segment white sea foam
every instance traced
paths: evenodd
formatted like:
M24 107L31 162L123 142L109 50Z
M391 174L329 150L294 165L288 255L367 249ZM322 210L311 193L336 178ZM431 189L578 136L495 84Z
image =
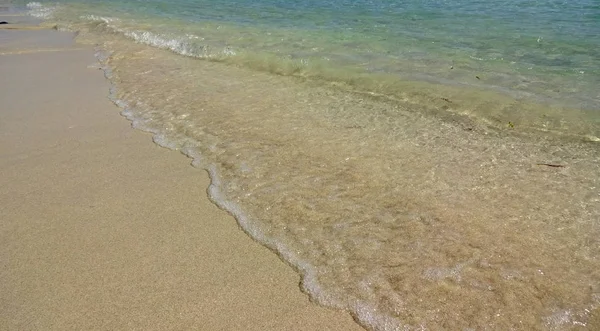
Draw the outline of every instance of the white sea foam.
M201 45L191 42L190 40L202 39L197 36L186 35L185 38L181 37L169 37L159 34L147 31L139 31L141 30L131 31L116 29L126 36L140 43L163 49L166 49L178 54L190 57L209 59L214 58L233 56L237 54L230 46L224 47L222 51L213 52L208 45Z
M193 145L197 142L188 141L183 143L171 139L168 134L150 128L143 124L145 119L137 117L134 109L130 107L128 103L116 97L116 88L112 86L109 94L112 101L122 109L121 114L132 122L134 128L153 133L153 140L157 145L174 150L178 150L183 154L192 159L192 165L196 167L202 167L206 169L211 180L208 190L209 197L217 206L233 215L242 229L254 239L273 250L285 261L299 271L302 276L302 290L318 303L327 306L349 311L364 325L375 330L390 331L409 330L409 327L402 326L402 322L397 319L383 314L374 306L357 299L350 304L328 293L319 283L317 271L314 266L300 258L297 254L290 250L282 243L268 236L250 220L248 216L239 205L227 198L222 191L223 184L217 169L214 165L207 165L203 163L203 157ZM103 65L107 79L112 77L110 69ZM97 56L99 60L106 54L98 53Z
M38 2L31 2L26 5L28 9L28 14L34 17L45 19L51 18L54 11L55 11L55 7L44 5Z
M124 101L117 98L116 90L113 85L110 93L112 101L122 109L122 114L132 122L132 127L153 133L153 141L163 147L179 151L193 160L191 165L206 169L211 180L208 190L209 197L217 206L233 215L242 229L254 239L276 252L282 259L294 267L302 276L302 290L309 295L311 299L322 305L348 311L364 326L371 330L391 331L426 330L425 325L415 326L408 326L397 318L383 312L376 306L364 300L356 298L349 298L343 299L331 293L319 283L318 270L281 242L269 236L252 221L239 204L227 198L223 191L224 184L215 165L205 164L202 156L196 147L197 141L193 141L188 138L179 139L172 137L168 130L153 129L144 123L148 120L138 116L134 108ZM428 280L433 281L450 278L460 282L460 270L466 263L462 263L450 268L430 268L425 270L423 277ZM560 329L567 325L575 325L579 322L571 311L560 311L544 319L546 325L552 329ZM106 77L110 79L112 75L110 68L103 66ZM161 39L155 36L146 35L148 39L158 43ZM368 280L365 284L365 291L371 291L372 285ZM98 60L106 59L107 54L97 53ZM166 43L165 45L178 45Z
M79 16L81 20L96 22L103 22L111 30L122 34L127 37L132 39L137 42L162 49L166 49L178 54L191 57L202 58L209 58L220 54L209 54L209 49L207 46L194 44L192 41L205 39L195 35L187 34L183 37L166 36L153 32L141 30L131 30L120 26L121 20L113 17L100 16L91 14ZM221 53L226 56L230 56L235 55L235 52L227 46Z
M91 21L96 21L103 22L109 24L114 22L118 22L119 20L115 18L101 16L93 15L84 15L79 17L82 18L80 19Z
M227 199L221 191L222 183L217 171L216 167L211 165L207 168L211 181L208 191L211 200L218 206L233 215L242 229L254 239L273 250L286 262L293 266L302 276L302 280L301 285L303 292L307 293L312 299L322 305L348 311L352 314L359 320L361 324L373 330L390 331L401 331L415 329L405 325L398 319L385 314L378 310L375 306L358 299L353 300L351 303L343 300L329 293L321 285L318 280L317 271L315 267L301 258L282 243L265 235L260 229L255 226L256 222L251 221L239 205Z
M209 195L213 202L233 215L245 232L255 239L279 254L283 259L296 268L303 277L302 288L315 301L324 305L352 312L357 320L363 325L374 330L407 330L424 329L424 326L414 325L410 327L406 326L398 319L393 316L400 316L396 310L396 315L388 314L380 307L365 300L350 296L338 296L318 281L323 275L318 268L302 257L302 252L296 251L286 246L284 242L270 236L266 230L260 227L261 222L255 222L242 208L242 204L227 195L225 188L229 187L219 173L218 167L205 162L198 149L204 141L193 141L168 130L166 124L175 119L181 120L189 117L187 110L178 116L168 113L169 122L156 126L152 118L157 112L145 113L141 111L148 107L134 98L128 98L131 104L119 99L114 86L110 92L111 98L115 104L123 109L122 114L132 121L132 125L137 128L154 134L153 138L156 143L167 148L179 150L184 154L193 159L192 165L206 169L209 173L211 181L208 191ZM433 263L434 267L424 270L421 276L430 283L449 279L460 282L463 263L449 268L442 268ZM141 43L170 50L181 54L178 41L184 41L154 34L142 32L138 35L129 35L129 37ZM573 310L559 311L545 320L548 325L555 325L559 328L570 323L580 323ZM364 284L364 291L372 292L377 285L379 291L386 280L367 279ZM107 78L112 78L112 73L109 68L103 67ZM210 145L219 146L211 141ZM103 55L98 54L99 61ZM379 241L374 241L375 246Z
M138 42L149 45L159 48L163 49L167 49L179 54L187 56L196 57L200 54L194 50L194 46L187 41L179 38L170 39L154 33L146 31L125 31L124 34Z
M179 144L174 141L170 140L163 134L158 133L153 136L153 142L162 147L174 150L179 150L180 146Z

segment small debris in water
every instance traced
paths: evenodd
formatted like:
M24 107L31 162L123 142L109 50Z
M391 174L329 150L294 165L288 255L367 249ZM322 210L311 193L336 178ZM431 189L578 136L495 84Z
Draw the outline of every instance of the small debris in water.
M541 163L538 163L535 165L543 166L554 167L559 168L563 168L567 166L563 165L557 164Z

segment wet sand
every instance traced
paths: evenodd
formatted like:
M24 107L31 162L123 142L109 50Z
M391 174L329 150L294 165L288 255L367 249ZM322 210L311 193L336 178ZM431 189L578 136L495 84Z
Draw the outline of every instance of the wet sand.
M234 219L209 201L206 192L210 180L206 173L189 165L190 160L178 153L153 145L150 135L134 130L107 98L109 85L96 65L94 50L72 43L72 34L46 30L0 30L0 206L0 330L149 330L153 329L240 330L361 330L348 314L323 308L311 303L299 289L299 276L273 253L253 241L241 231Z

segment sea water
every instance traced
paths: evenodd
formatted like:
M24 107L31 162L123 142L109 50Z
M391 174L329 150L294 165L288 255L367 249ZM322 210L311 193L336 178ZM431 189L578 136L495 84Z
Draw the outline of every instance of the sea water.
M217 205L233 214L247 234L276 252L302 275L302 289L318 304L349 311L362 326L375 330L599 330L600 321L600 5L595 0L483 1L472 0L438 1L277 1L261 0L89 1L27 3L30 14L46 19L49 26L78 32L78 42L94 44L113 88L110 95L136 127L153 133L155 143L183 152L211 174L210 196Z

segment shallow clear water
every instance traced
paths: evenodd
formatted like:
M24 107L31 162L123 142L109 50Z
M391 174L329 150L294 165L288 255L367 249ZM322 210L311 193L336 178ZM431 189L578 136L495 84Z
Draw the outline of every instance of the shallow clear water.
M275 251L303 274L303 289L318 303L350 311L361 325L374 330L565 330L600 329L600 182L599 49L599 7L594 1L509 1L497 5L482 1L330 2L242 2L238 1L104 2L72 2L55 6L29 5L32 14L46 17L51 25L79 31L78 42L96 44L113 88L111 96L137 128L153 132L156 143L185 152L212 175L211 199L233 214L249 234Z
M158 1L87 1L63 6L55 18L64 21L86 21L104 25L135 40L184 55L222 61L257 70L344 85L352 89L396 99L413 101L418 104L448 112L474 117L496 127L517 126L522 129L548 131L600 141L600 47L600 8L592 1L558 3L554 1L523 2L517 1L497 5L475 1L413 1L400 4L388 2L262 2L224 1L216 5L209 1L162 2Z

